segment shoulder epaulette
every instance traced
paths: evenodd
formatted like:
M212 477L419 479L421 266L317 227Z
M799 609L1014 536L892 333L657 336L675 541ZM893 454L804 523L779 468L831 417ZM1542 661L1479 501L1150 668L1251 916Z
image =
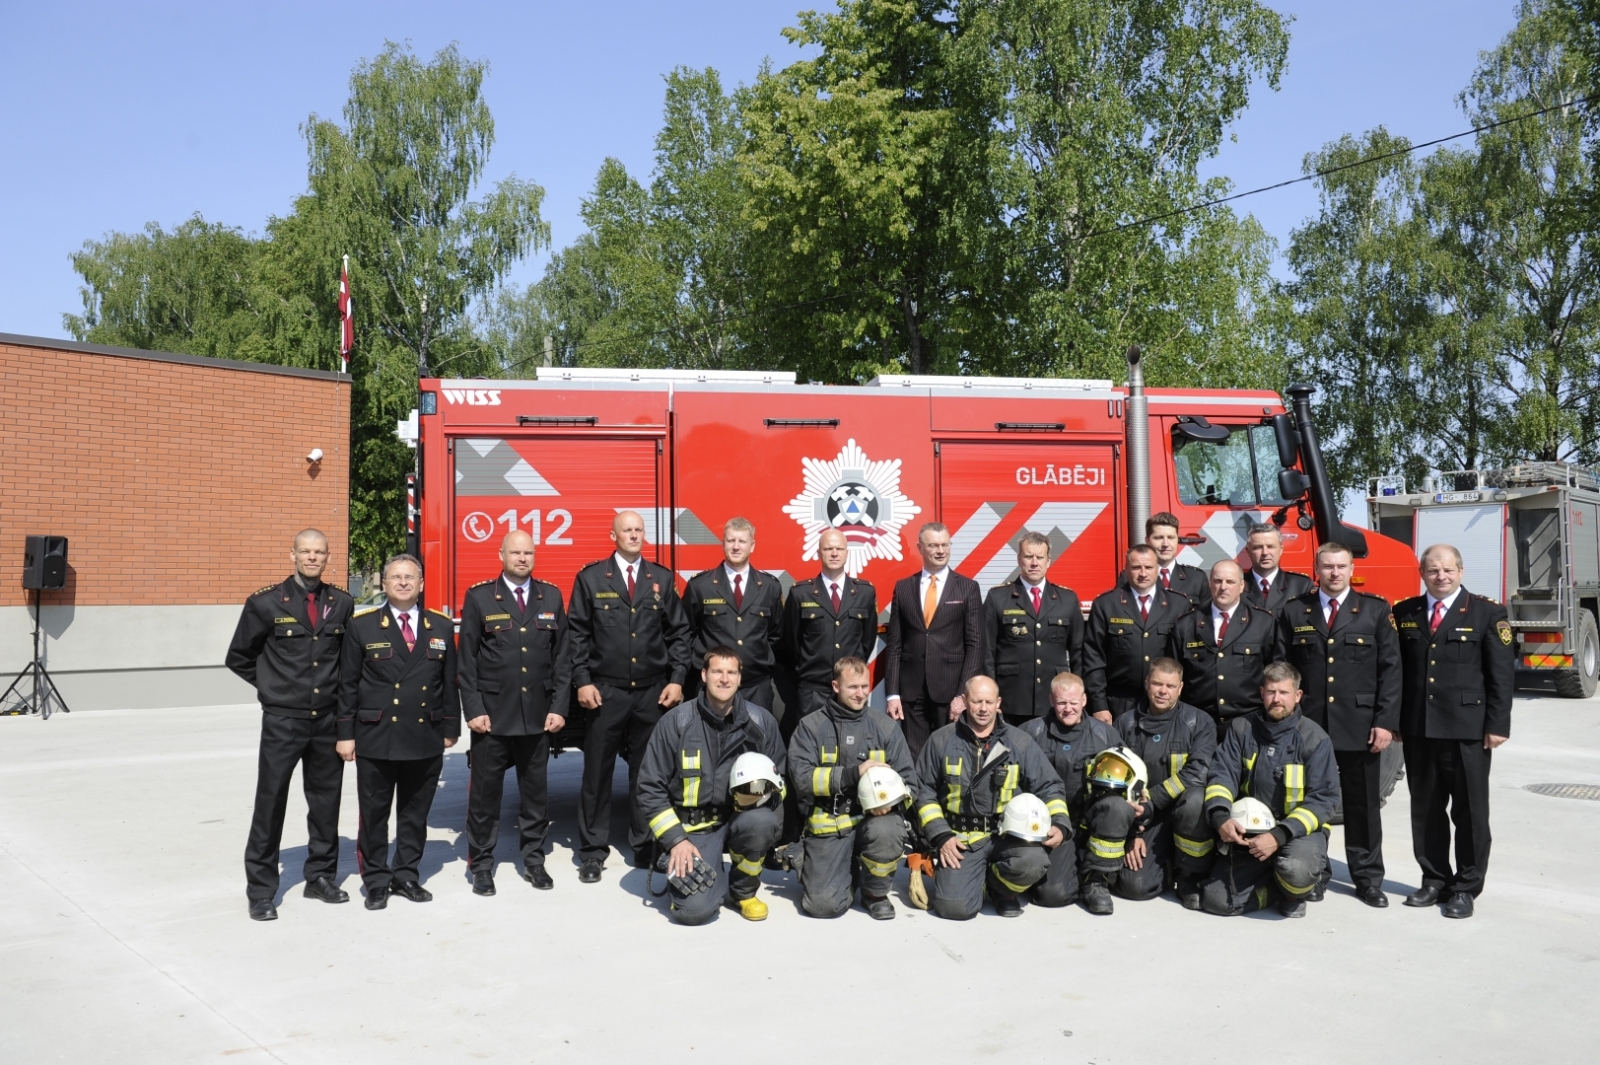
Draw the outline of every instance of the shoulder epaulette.
M443 618L454 623L455 619L450 615L440 610L429 608L427 612Z
M1470 593L1474 599L1478 599L1493 605L1502 605L1499 600L1486 596L1480 595L1476 593Z
M355 610L352 617L360 617L373 612L377 611L382 608L376 604L370 606L360 607Z
M490 579L478 582L470 586L468 590L471 590L489 585L494 583L494 577Z
M251 594L251 598L270 592L275 591L280 585L274 584L262 588Z

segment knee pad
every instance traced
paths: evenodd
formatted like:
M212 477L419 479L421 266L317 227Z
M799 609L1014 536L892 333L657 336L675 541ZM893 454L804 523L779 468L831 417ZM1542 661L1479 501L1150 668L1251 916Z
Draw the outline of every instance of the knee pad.
M931 903L931 910L937 915L944 919L960 921L970 920L976 916L981 908L981 899L978 905L973 905L965 900L949 899L935 897Z

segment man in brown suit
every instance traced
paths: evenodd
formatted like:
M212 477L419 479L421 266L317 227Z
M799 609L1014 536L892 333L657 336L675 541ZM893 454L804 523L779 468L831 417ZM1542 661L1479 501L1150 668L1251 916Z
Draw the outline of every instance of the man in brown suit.
M887 713L901 722L914 760L930 735L964 713L963 685L982 671L984 655L982 597L977 583L949 568L951 535L942 523L927 523L919 530L918 547L923 563L921 571L896 583L886 635L885 664Z

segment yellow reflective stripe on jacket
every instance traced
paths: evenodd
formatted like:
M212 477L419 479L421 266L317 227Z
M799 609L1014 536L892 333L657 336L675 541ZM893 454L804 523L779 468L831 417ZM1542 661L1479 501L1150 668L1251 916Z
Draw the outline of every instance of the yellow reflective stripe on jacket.
M1089 846L1091 853L1094 857L1109 860L1121 860L1125 855L1126 844L1124 840L1105 840L1091 835L1089 839Z
M969 847L989 838L990 833L982 831L965 831L954 834L960 841L969 845Z
M692 756L686 749L681 752L681 765L684 770L699 770L701 767L701 752L697 749Z
M814 796L822 797L829 794L828 787L833 768L820 766L813 769L811 785Z
M945 805L950 814L959 814L961 810L962 788L960 782L964 760L960 758L953 760L946 758L945 763L945 773L950 780L947 786L947 795Z
M1174 752L1169 757L1171 775L1175 777L1179 774L1186 764L1189 759L1188 753L1184 752Z
M943 817L943 809L936 803L929 803L917 809L920 826L925 828L934 821Z
M1297 763L1284 764L1284 813L1290 813L1303 803L1305 798L1305 765Z
M1235 799L1232 790L1224 784L1210 784L1207 788L1205 794L1205 800L1208 802L1214 799L1221 799L1230 803Z
M1285 880L1282 874L1275 871L1274 876L1279 887L1288 894L1295 897L1307 895L1314 890L1315 883L1302 886L1296 886Z
M836 765L838 761L838 747L829 748L825 746L821 748L821 754L820 761L822 765Z
M1162 782L1163 790L1173 799L1179 798L1183 792L1185 787L1181 779L1175 775L1168 778Z
M1319 820L1315 813L1306 807L1300 807L1287 813L1286 820L1292 819L1297 821L1303 825L1308 835L1319 828Z
M814 808L807 822L808 833L815 836L828 836L837 835L851 830L862 820L863 816L846 814L840 815L832 815Z
M685 825L683 827L686 833L694 833L706 831L720 826L721 822L718 818L713 817L706 821Z
M672 827L681 825L681 820L673 809L669 808L656 815L649 821L648 826L653 835L659 838Z
M884 762L887 763L886 751L881 749L873 749L868 751L868 760Z
M748 876L758 875L762 870L764 862L763 856L759 855L752 859L730 852L729 857L733 860L736 870Z
M1177 847L1183 854L1196 858L1204 858L1211 854L1214 848L1214 842L1209 839L1202 841L1188 839L1174 833L1173 838Z
M683 778L682 801L683 806L691 808L699 806L699 797L701 780L699 776Z
M997 809L1003 809L1017 791L1020 767L1014 763L1006 767L1006 773L999 792Z
M994 865L990 865L989 870L997 882L1010 891L1019 895L1025 893L1029 888L1025 885L1019 885L1008 880L999 873Z
M1053 817L1058 816L1070 816L1068 805L1063 799L1051 799L1046 804L1047 810Z
M1259 752L1253 751L1244 759L1244 771L1241 775L1241 794L1248 797L1251 793L1251 783L1253 770Z

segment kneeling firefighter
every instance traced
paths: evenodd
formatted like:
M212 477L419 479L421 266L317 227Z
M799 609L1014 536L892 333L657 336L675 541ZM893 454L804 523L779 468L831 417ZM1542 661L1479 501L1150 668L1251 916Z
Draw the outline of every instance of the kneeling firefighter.
M1287 662L1274 662L1263 671L1262 709L1232 722L1211 768L1205 803L1206 814L1225 847L1202 888L1203 907L1213 914L1232 915L1264 909L1277 894L1281 913L1289 917L1304 917L1307 901L1319 901L1329 876L1327 819L1340 800L1340 784L1332 744L1327 734L1300 711L1300 674ZM1267 804L1263 812L1252 807Z
M1000 700L994 680L980 675L972 678L965 687L965 710L959 719L933 733L920 754L913 786L919 825L938 860L930 909L944 918L970 920L981 908L986 887L999 915L1013 917L1021 914L1021 896L1047 876L1051 851L1070 840L1071 828L1063 783L1036 743L1022 730L1000 720ZM1023 799L1011 821L1005 821L1009 806Z
M700 695L663 715L653 732L640 766L637 797L658 851L656 867L668 873L669 913L678 924L699 925L714 919L723 901L749 920L764 920L769 908L756 896L765 855L781 835L784 752L778 725L767 710L738 697L741 670L737 653L722 646L707 651ZM723 851L733 863L724 888Z
M887 920L896 916L890 897L890 881L900 864L909 830L903 811L908 795L904 780L912 775L912 761L902 731L884 712L867 707L873 685L869 666L859 658L845 656L833 665L832 695L823 706L800 721L789 743L789 764L804 825L799 866L803 912L815 917L836 918L850 909L858 886L863 906L874 919Z

